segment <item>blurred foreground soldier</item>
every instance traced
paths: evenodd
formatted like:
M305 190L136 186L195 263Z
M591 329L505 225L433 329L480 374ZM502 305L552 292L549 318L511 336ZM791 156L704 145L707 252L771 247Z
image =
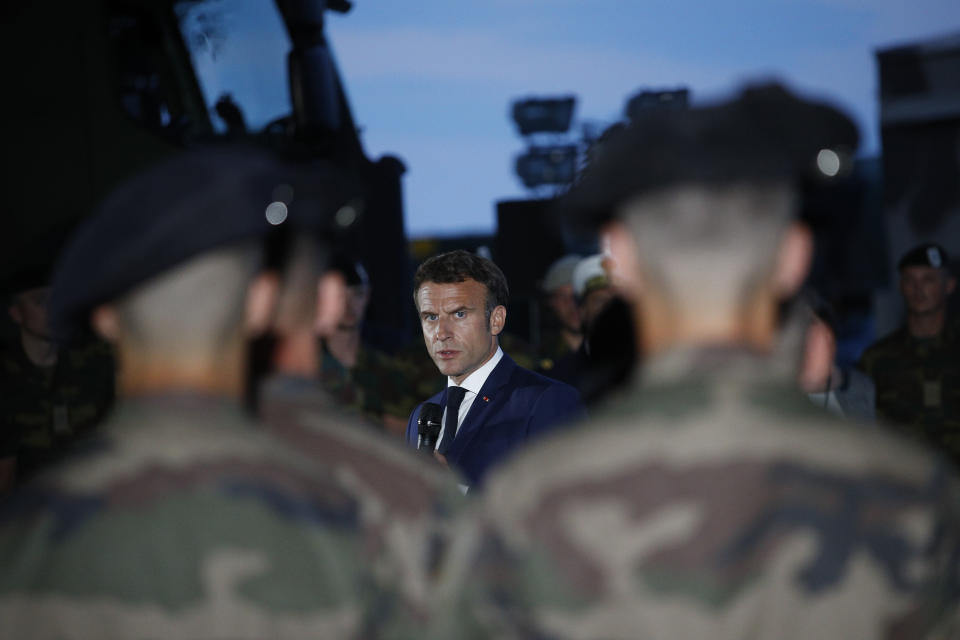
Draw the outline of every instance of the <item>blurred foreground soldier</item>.
M383 579L395 565L364 537L366 503L353 485L259 430L241 411L247 335L269 321L274 288L261 270L260 242L268 227L265 214L284 204L292 220L303 214L297 183L288 180L291 169L253 151L199 150L185 152L151 168L115 191L67 248L54 282L52 307L55 330L92 318L95 328L115 342L119 361L118 406L96 439L54 471L17 491L0 509L0 634L10 638L217 638L392 637L404 611Z
M625 395L594 423L563 433L519 455L490 477L482 509L482 532L473 548L451 557L474 557L473 562L451 563L450 584L459 584L463 607L455 609L452 637L600 638L776 638L781 639L958 637L958 480L936 455L886 432L861 430L814 407L796 387L797 358L772 359L778 340L778 302L800 287L810 258L810 236L792 223L796 179L822 148L853 150L857 134L851 121L831 108L798 100L779 87L760 87L727 104L651 116L630 126L571 193L570 206L593 222L612 214L611 251L637 304L645 362L641 388Z
M447 541L444 525L464 500L454 481L439 464L424 464L423 458L405 448L398 439L388 438L371 423L359 423L352 409L338 403L316 377L320 364L315 336L327 337L338 331L342 323L343 279L338 264L318 278L324 259L324 247L303 236L297 239L285 268L273 328L276 341L273 373L262 382L258 405L262 419L271 432L310 458L311 462L345 480L362 507L359 515L362 525L356 536L361 536L371 558L381 557L379 569L403 598L402 606L412 611L419 622L427 621L431 612L432 574ZM382 557L400 560L388 564Z
M907 252L899 261L900 289L906 308L906 322L897 330L868 348L857 365L873 379L876 387L876 409L879 417L902 426L909 434L933 443L947 452L960 464L960 335L956 324L951 323L946 311L948 297L955 290L956 280L950 272L947 253L938 244L924 243Z

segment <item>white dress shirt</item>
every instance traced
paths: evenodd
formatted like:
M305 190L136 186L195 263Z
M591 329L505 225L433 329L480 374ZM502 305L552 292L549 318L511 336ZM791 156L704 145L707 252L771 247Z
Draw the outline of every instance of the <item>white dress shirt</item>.
M503 357L503 350L498 346L494 355L484 364L464 379L460 386L466 390L465 395L458 412L457 429L461 426L473 403L490 374ZM446 422L447 411L444 407L441 432L437 440L437 447L443 438ZM448 377L448 387L457 386L453 379Z

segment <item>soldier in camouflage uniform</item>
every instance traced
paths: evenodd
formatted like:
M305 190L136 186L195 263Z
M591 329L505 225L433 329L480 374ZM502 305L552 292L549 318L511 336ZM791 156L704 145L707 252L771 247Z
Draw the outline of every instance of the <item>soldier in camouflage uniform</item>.
M24 487L0 508L0 638L297 638L410 637L424 624L425 612L408 598L427 581L418 577L427 539L404 537L399 543L382 507L407 499L385 488L424 489L409 502L441 500L428 480L406 483L411 465L375 447L368 448L364 476L321 464L256 426L241 410L246 330L265 325L271 312L270 278L258 276L259 238L266 234L265 210L285 197L291 221L310 214L310 187L320 181L316 171L297 173L257 152L193 150L156 165L112 194L67 250L53 287L53 321L67 327L91 316L97 330L114 340L119 354L118 406L99 434L71 459ZM410 510L403 533L428 509Z
M590 220L616 218L608 227L611 249L642 324L638 339L648 357L639 387L597 413L590 425L561 434L514 458L490 478L479 516L482 528L469 521L449 566L446 637L799 639L960 637L958 591L960 572L960 482L935 454L885 431L866 431L816 410L798 391L795 380L798 357L785 358L777 345L777 301L801 285L810 253L809 233L791 223L796 179L822 148L840 156L856 144L853 123L830 107L803 102L776 86L753 88L731 103L648 116L625 130L571 192L569 205Z
M107 344L89 335L65 345L59 344L50 333L47 318L49 292L44 273L39 281L21 283L29 286L11 295L8 312L18 331L17 339L0 351L0 431L6 444L0 457L15 459L16 480L22 483L53 462L101 421L112 405L114 394L114 363Z
M330 267L344 276L347 289L345 310L331 332L319 340L320 362L319 377L323 386L334 399L342 405L357 412L394 435L402 437L407 418L417 403L413 380L413 369L400 360L392 357L363 341L361 331L370 294L370 281L362 264L341 255L336 255Z
M946 310L947 299L955 287L955 278L950 274L948 258L942 247L932 243L924 243L907 252L899 262L900 287L906 306L907 315L905 324L867 349L858 364L859 368L873 379L876 389L876 410L879 417L901 426L908 434L932 443L947 452L960 464L960 329L948 321Z

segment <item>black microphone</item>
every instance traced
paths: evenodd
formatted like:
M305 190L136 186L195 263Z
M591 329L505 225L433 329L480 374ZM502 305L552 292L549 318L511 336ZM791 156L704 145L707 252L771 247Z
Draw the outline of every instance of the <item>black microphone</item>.
M442 425L443 407L437 403L423 403L423 405L418 417L418 450L424 451L431 454L435 449Z

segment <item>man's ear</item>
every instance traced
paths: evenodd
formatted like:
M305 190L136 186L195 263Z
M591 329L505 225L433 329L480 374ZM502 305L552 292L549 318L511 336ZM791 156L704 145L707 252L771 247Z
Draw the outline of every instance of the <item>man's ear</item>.
M245 311L245 329L248 335L256 336L265 332L270 328L276 308L279 292L279 283L277 274L273 272L265 272L257 275L248 287L247 292Z
M640 272L640 264L636 244L629 229L620 221L615 221L606 225L601 233L607 246L608 245L614 269L611 278L619 293L628 299L635 300L642 294L643 284Z
M836 339L831 329L823 322L817 319L812 321L807 329L804 344L804 350L798 378L801 389L808 393L829 391L829 383L836 351Z
M773 285L775 293L782 299L790 297L800 289L810 269L813 252L813 238L810 229L802 223L794 222L788 227L781 240L773 275Z
M954 292L956 285L956 278L953 276L948 276L946 284L946 295L950 295Z
M506 307L499 305L492 310L490 318L490 331L492 335L498 335L502 332L505 325L506 315Z
M346 309L347 291L346 283L342 274L337 271L328 271L321 276L318 281L316 318L314 326L315 333L322 338L332 335L340 321Z
M119 316L115 306L108 304L104 304L95 308L91 313L90 320L91 324L98 335L106 341L110 343L115 343L119 337L120 329Z

